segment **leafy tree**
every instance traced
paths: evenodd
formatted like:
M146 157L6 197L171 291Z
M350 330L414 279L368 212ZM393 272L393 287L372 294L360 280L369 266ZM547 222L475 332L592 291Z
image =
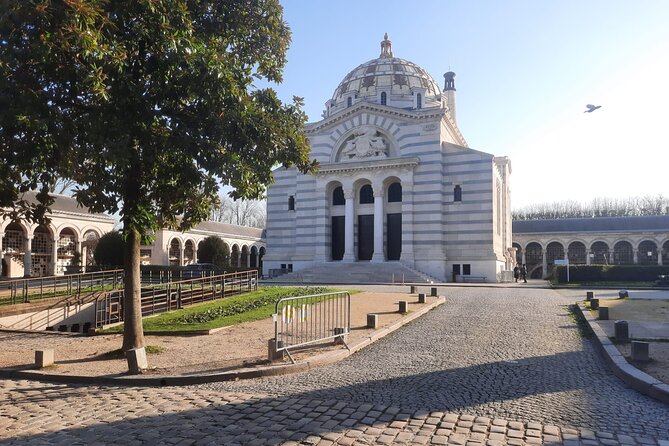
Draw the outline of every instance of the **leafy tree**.
M212 263L222 269L226 268L229 264L230 255L228 247L221 238L214 236L209 236L200 243L198 249L198 261L201 263Z
M290 105L281 102L272 88L254 88L253 83L257 78L280 83L291 33L278 0L209 1L205 0L8 0L3 2L0 24L0 207L9 205L8 216L42 222L53 200L48 193L59 177L75 181L74 198L94 212L120 213L123 225L125 284L123 350L144 346L140 307L139 242L161 226L187 229L208 216L211 207L218 202L219 184L233 186L235 198L259 198L272 180L272 166L295 166L304 173L315 169L317 164L308 160L308 142L302 130L306 120L298 97ZM21 192L37 190L38 205L21 200Z
M122 267L124 264L124 242L122 234L116 230L105 234L98 240L94 253L94 258L97 265L113 267Z

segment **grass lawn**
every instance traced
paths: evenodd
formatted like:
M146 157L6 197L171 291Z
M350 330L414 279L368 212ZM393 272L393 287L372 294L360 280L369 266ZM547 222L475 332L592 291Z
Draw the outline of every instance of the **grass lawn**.
M179 310L169 312L153 317L143 319L143 327L145 332L177 332L202 331L271 317L275 309L276 302L285 297L302 296L332 292L341 290L318 287L263 287L253 292L242 294L219 300L196 305ZM101 333L119 333L123 332L123 326L119 325L103 331ZM352 294L357 291L348 290Z

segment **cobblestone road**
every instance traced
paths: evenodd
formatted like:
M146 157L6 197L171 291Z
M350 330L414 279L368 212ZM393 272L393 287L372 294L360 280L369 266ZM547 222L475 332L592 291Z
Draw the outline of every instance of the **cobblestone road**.
M363 351L335 365L292 376L182 388L122 388L91 386L71 386L23 381L0 381L0 444L122 444L126 445L151 444L396 444L515 445L544 443L585 444L643 444L669 446L669 407L630 390L609 373L590 341L582 338L563 304L572 303L550 290L525 289L461 288L449 292L447 304Z

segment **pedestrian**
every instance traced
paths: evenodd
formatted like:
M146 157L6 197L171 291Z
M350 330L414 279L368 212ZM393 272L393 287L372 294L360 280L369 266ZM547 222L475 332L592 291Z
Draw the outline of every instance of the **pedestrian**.
M526 266L527 265L523 264L520 269L520 276L524 283L527 283L527 271Z
M520 269L518 265L516 265L513 270L513 275L516 283L517 283L520 276Z

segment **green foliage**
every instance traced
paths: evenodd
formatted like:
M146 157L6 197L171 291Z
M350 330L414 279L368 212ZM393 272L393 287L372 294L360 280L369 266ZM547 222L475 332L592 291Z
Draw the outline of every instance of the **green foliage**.
M581 265L575 266L571 265L569 268L570 282L582 283L589 282L649 282L653 283L659 275L665 274L669 274L669 266L621 265ZM561 284L566 282L566 266L557 266L554 273Z
M230 264L229 259L229 251L228 247L222 239L216 236L209 236L200 243L198 249L198 262L203 263L212 263L221 269L225 269Z
M283 298L325 293L329 289L322 287L315 287L313 288L294 288L286 289L285 292L265 293L259 295L248 299L235 302L225 303L216 308L211 308L204 311L183 316L177 320L180 323L206 323L222 317L235 315L244 313L267 305L274 304Z
M97 265L108 267L122 267L124 258L124 242L122 234L116 230L105 234L100 238L95 248L94 254L94 258Z

